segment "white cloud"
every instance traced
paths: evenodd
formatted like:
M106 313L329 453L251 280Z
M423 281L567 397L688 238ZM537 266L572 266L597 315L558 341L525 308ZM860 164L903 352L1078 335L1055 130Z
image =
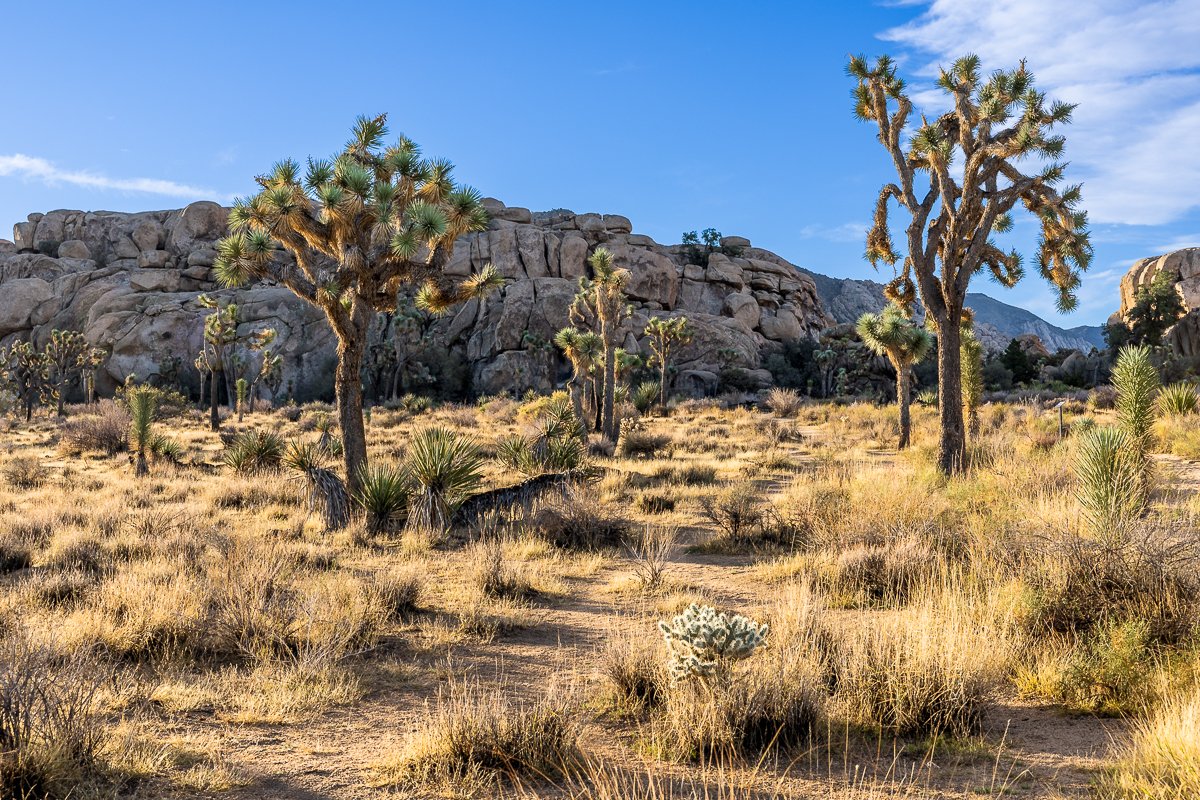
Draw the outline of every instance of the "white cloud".
M864 222L851 222L838 225L827 225L813 224L804 226L799 229L798 233L801 238L812 239L821 239L836 242L865 242L866 234L871 224Z
M1126 0L996 0L986 3L969 0L933 0L915 21L880 35L934 58L920 73L927 75L965 52L978 53L988 69L1011 67L1024 57L1050 96L1079 104L1072 124L1066 129L1070 179L1085 181L1084 203L1094 222L1151 225L1168 224L1200 205L1200 46L1200 4L1192 0L1133 2ZM915 102L930 103L934 96L926 91L914 91Z
M125 192L134 192L189 199L206 199L227 200L231 197L207 188L192 186L168 180L149 178L112 178L98 173L61 169L45 159L22 154L0 155L0 177L14 176L51 185L64 183L92 189Z

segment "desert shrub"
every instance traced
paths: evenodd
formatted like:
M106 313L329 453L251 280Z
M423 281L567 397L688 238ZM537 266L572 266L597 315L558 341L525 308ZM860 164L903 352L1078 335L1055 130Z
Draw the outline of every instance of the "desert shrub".
M1152 676L1155 665L1149 627L1144 621L1128 620L1108 623L1088 633L1067 658L1054 688L1058 699L1074 709L1088 713L1117 714L1144 711L1153 699Z
M644 414L651 410L659 399L660 389L659 384L653 381L641 382L631 393L630 400L634 407L639 413Z
M3 467L3 476L6 483L13 488L24 490L36 488L44 484L49 476L49 468L35 458L23 456L16 456L6 460Z
M443 531L448 528L454 511L481 483L483 458L478 448L471 439L450 429L439 427L429 427L414 432L409 443L406 471L412 476L414 489L409 506L408 524L417 530L432 531Z
M393 567L374 576L372 583L373 589L378 596L380 605L388 619L394 621L409 617L418 609L425 581L422 573L416 568Z
M659 707L666 699L669 677L660 643L652 636L630 625L610 632L596 657L599 672L604 680L609 697L618 707L636 710Z
M1163 387L1159 392L1155 402L1155 408L1158 414L1166 416L1181 416L1195 413L1200 399L1195 385L1189 382L1181 381Z
M1011 644L994 632L951 609L926 604L899 616L883 618L844 630L832 656L836 700L852 720L900 735L967 735L978 731L995 691L1006 677Z
M0 795L11 798L46 800L61 800L81 794L85 787L98 781L102 775L98 757L104 738L104 731L96 708L95 695L104 675L94 666L72 661L64 662L53 654L37 648L20 636L6 642L0 650L0 745Z
M222 455L222 462L237 474L247 475L280 470L286 450L285 440L279 434L269 431L247 431L236 436L225 449Z
M9 573L27 568L32 565L32 549L31 544L15 534L10 530L5 530L0 535L0 574Z
M659 467L651 476L660 483L674 483L689 486L698 486L711 484L716 481L716 470L713 466L692 464L681 466L674 465Z
M529 476L573 470L582 464L586 455L585 443L578 437L576 427L557 427L546 424L530 437L515 433L502 439L497 443L496 458L501 464Z
M531 583L522 569L505 558L501 541L494 539L478 542L471 557L472 580L484 596L497 598L523 599L536 593Z
M48 608L69 608L85 597L98 583L95 575L81 571L56 571L41 574L27 584L29 591L38 605Z
M1126 740L1118 749L1118 761L1115 769L1101 779L1098 795L1106 800L1178 800L1200 796L1200 688L1194 687L1166 700L1144 718L1133 723Z
M391 529L401 522L408 505L411 480L403 468L373 462L362 469L359 476L359 485L352 497L365 515L369 531L378 534Z
M558 547L569 550L596 550L621 547L628 539L628 523L624 518L589 494L581 492L569 492L563 497L545 505L532 514L529 520L529 527L537 534Z
M1019 610L1019 620L1031 633L1084 633L1115 621L1139 618L1147 623L1151 641L1170 643L1181 641L1192 635L1200 608L1200 578L1195 567L1200 561L1200 545L1190 533L1148 524L1130 527L1103 541L1067 534L1035 542L1024 569L1028 589L1023 606Z
M714 495L705 495L700 498L701 512L719 531L710 545L717 547L737 547L756 544L767 518L767 505L752 485L729 485Z
M768 408L777 415L784 417L794 416L802 406L804 402L800 394L796 390L776 387L770 390L766 396L765 403Z
M303 414L303 410L297 405L290 403L279 408L278 411L279 415L288 422L298 422Z
M412 788L438 784L493 792L508 779L515 781L551 780L573 772L582 760L579 747L580 729L566 700L549 692L532 702L519 704L507 698L502 691L488 690L473 684L454 683L439 693L435 706L425 718L424 724L403 751L379 766L385 783Z
M669 494L641 492L635 497L634 506L639 512L647 514L661 514L674 511L676 506L676 499Z
M70 449L85 452L99 452L111 456L126 449L130 418L128 411L122 404L112 400L102 400L97 408L97 412L74 416L66 420L60 428L61 442Z
M1094 411L1099 410L1110 410L1115 407L1117 394L1116 389L1110 385L1104 385L1094 388L1089 392L1087 402L1089 409Z
M834 567L833 588L851 595L857 601L903 603L935 574L939 563L937 556L925 542L911 539L886 545L859 545L846 549L837 555Z
M646 430L644 421L632 418L626 418L621 420L619 436L615 451L619 456L627 458L642 457L651 457L669 443L670 438L666 436L653 434Z
M652 592L661 588L664 582L666 568L677 537L677 532L672 528L657 526L647 526L644 530L629 547L629 554L633 562L634 574L643 591Z

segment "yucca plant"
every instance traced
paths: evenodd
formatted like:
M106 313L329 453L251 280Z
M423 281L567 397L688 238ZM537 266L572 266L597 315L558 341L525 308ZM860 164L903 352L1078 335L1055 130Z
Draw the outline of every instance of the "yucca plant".
M162 460L176 465L181 462L185 453L184 447L174 440L162 434L152 434L148 443L148 451L155 460Z
M151 441L151 428L157 406L158 392L151 387L145 386L132 386L124 395L131 416L130 437L136 456L135 474L139 477L147 475L149 470L146 458L146 453Z
M267 431L247 431L235 437L222 456L222 461L235 472L241 474L251 474L268 471L274 471L280 468L285 452L285 442L278 433Z
M661 386L651 381L647 381L638 385L632 394L631 401L638 412L644 414L650 411L661 394Z
M1155 401L1160 389L1160 380L1156 369L1150 360L1151 350L1145 345L1122 347L1112 372L1112 383L1116 391L1116 409L1119 428L1129 437L1130 443L1142 455L1148 453L1154 416Z
M1185 381L1181 381L1169 385L1162 388L1157 397L1156 408L1158 414L1164 416L1182 416L1195 413L1200 397L1194 384Z
M325 466L327 451L314 443L301 443L294 440L288 443L280 462L283 467L297 474L307 484L310 514L319 509L322 514L326 530L335 530L345 527L349 520L350 497L342 480Z
M1128 521L1136 517L1144 507L1146 501L1143 461L1127 433L1110 425L1091 429L1082 435L1077 461L1078 498L1090 527L1100 535L1107 536L1120 531Z
M416 431L411 437L408 452L407 469L413 479L413 494L409 509L408 524L415 529L427 531L443 531L448 528L455 510L481 483L483 457L475 443L467 437L447 428L433 426Z
M358 486L353 496L355 501L365 514L368 529L375 534L384 533L398 524L406 513L411 487L411 478L401 466L372 464L365 467L359 477Z

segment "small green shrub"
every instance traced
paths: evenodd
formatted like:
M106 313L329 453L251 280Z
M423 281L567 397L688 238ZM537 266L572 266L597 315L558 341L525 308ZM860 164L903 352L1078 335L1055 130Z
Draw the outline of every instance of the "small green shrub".
M286 448L285 440L279 434L269 431L248 431L236 436L226 448L222 456L222 462L236 473L246 475L279 470L283 464Z
M1172 416L1182 416L1195 413L1200 399L1195 385L1188 382L1177 382L1164 387L1160 390L1155 403L1157 412L1161 415Z
M378 463L373 463L364 467L359 474L359 485L352 497L365 515L368 528L372 533L381 534L403 522L408 505L412 479L402 467Z

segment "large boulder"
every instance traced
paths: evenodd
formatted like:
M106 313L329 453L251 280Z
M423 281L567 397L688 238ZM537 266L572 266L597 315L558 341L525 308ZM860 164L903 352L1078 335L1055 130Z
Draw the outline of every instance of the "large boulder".
M1177 356L1192 357L1200 355L1200 309L1200 246L1171 252L1166 254L1136 261L1123 277L1120 286L1121 308L1110 322L1127 321L1129 312L1135 304L1138 291L1146 287L1160 275L1166 274L1173 283L1184 304L1185 314L1175 325L1165 332L1164 341Z

